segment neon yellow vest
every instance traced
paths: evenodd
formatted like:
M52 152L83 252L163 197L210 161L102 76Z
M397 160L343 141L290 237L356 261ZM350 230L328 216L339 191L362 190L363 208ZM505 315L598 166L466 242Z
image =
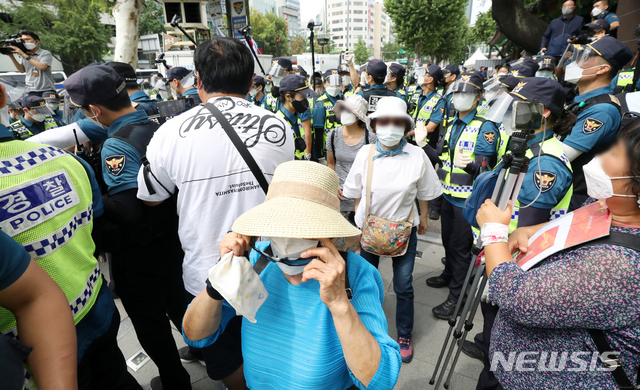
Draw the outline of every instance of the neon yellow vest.
M17 139L24 140L34 135L24 124L20 119L10 124L9 128L13 131L14 135ZM58 127L56 123L54 118L50 116L47 116L44 121L44 129L45 131L53 129Z
M411 99L413 96L417 91L418 86L417 84L413 84L409 86L408 86L406 91L406 95L408 95Z
M268 92L264 105L263 109L264 108L274 113L278 112L277 102L278 104L278 99L273 96L271 92L269 94Z
M92 190L84 167L70 154L53 146L17 141L11 141L0 144L0 224L2 230L23 246L60 287L67 297L76 325L89 312L95 301L102 283L99 266L93 255L95 248L91 235L93 221ZM6 309L0 307L0 332L16 334L14 316Z
M633 70L629 70L624 72L620 72L618 75L617 84L615 85L625 88L625 87L633 82L633 78L634 72Z
M442 98L442 95L437 90L430 99L428 99L418 111L418 105L419 99L421 95L417 94L413 95L411 100L415 102L415 107L411 114L411 116L415 118L416 122L421 122L426 124L428 122L433 111Z
M452 135L454 120L449 124L447 131L444 137L444 144L447 145L440 156L443 166L438 168L438 175L442 184L444 193L456 198L466 199L471 195L474 179L473 175L467 173L462 169L458 168L451 159L450 150L455 150L455 153L460 153L459 149L462 148L464 153L470 157L471 161L475 161L475 154L474 152L478 134L485 121L481 116L476 115L470 123L464 128L455 146L450 144L450 139Z
M302 127L302 123L299 117L296 116L298 129L299 129L300 136L303 140L305 139L304 132L304 128ZM295 150L295 155L296 159L303 159L305 156L305 150L301 151ZM282 111L283 110L278 110L276 114L276 116L283 119L288 122L290 121L288 119L285 115ZM293 131L294 139L298 139L298 135ZM290 123L292 130L293 130L293 124ZM282 109L287 109L283 107Z
M318 100L322 102L325 110L325 119L323 137L323 152L326 153L326 143L327 137L331 132L331 130L340 126L340 124L337 119L334 112L334 106L326 94L321 96Z
M499 127L500 138L500 142L498 148L497 157L497 161L499 162L504 154L506 154L510 136L508 135L507 134L503 124L501 123Z

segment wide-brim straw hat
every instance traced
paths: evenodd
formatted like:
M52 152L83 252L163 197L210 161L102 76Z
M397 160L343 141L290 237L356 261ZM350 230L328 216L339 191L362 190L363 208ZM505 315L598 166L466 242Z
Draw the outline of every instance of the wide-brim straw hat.
M361 234L360 230L349 223L340 213L340 202L337 196L339 185L338 177L332 169L318 163L305 161L291 161L279 165L276 169L264 203L253 208L239 217L232 226L232 230L237 233L253 237L269 237L306 238L310 239L323 238L354 237Z
M365 123L367 122L368 103L362 96L356 94L348 96L345 100L338 100L334 107L334 112L339 120L341 120L341 113L343 108L345 108L355 115L357 118Z
M373 119L384 117L391 118L404 118L410 125L410 129L415 128L415 123L411 115L407 114L407 105L403 99L396 97L389 96L383 97L377 101L376 110L367 117L367 125L370 130L373 131L370 124Z

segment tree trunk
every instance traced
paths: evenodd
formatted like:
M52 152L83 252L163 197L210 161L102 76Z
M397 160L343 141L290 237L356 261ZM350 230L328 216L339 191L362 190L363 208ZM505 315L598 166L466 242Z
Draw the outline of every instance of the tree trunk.
M115 20L116 26L116 37L114 61L131 64L135 70L137 67L137 54L139 38L138 24L140 15L145 5L145 0L118 0L112 10L112 14Z
M421 39L418 43L418 44L416 47L416 53L418 57L418 60L419 64L422 64L422 53L423 43Z
M538 53L542 37L546 29L548 24L537 18L526 9L520 0L493 0L492 7L492 15L496 22L501 32L514 43L531 53Z

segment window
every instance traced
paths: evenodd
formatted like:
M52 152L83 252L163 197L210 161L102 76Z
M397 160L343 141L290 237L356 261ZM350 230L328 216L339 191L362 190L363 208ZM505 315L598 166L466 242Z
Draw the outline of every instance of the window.
M361 19L353 19L354 22L359 23L363 22L363 19L359 18Z
M345 45L341 43L337 46L342 47Z
M356 6L363 6L363 2L353 2L353 5Z
M353 13L356 14L362 14L365 12L362 10L353 10Z
M185 19L185 23L201 23L202 21L200 11L200 3L184 3Z
M178 15L179 18L183 19L182 14L181 7L181 3L175 2L166 2L164 3L167 17L169 21L173 19L174 15Z
M356 31L362 31L363 29L363 27L354 27L353 30Z
M334 16L338 15L342 15L343 13L343 11L335 11L337 12L333 12L332 15Z
M386 22L382 21L381 20L381 25L384 26L386 26Z
M343 28L333 28L332 31L335 32L339 31L343 31Z

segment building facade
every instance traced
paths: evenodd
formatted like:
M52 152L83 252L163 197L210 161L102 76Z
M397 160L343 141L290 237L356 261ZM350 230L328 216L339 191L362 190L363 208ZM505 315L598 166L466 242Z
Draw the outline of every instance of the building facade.
M262 14L277 13L277 0L250 0L249 3L250 8L255 10Z
M391 41L391 31L392 23L390 17L386 14L383 4L372 0L325 0L325 8L326 32L330 35L334 42L337 50L354 50L356 44L361 37L369 47L374 49L374 57L380 58L380 48L385 44Z

